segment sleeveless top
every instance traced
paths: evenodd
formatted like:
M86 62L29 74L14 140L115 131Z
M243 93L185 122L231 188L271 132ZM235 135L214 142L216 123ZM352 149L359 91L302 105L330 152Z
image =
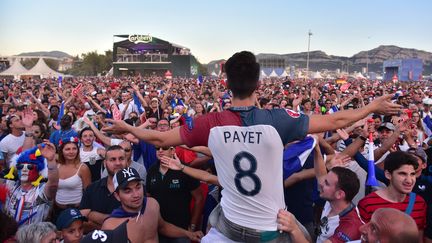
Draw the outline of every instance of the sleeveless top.
M64 179L59 179L57 192L56 195L55 201L59 204L65 205L76 204L80 204L83 193L83 185L82 180L78 174L80 169L83 164L81 163L76 173L72 176L68 178Z
M92 147L94 148L90 151L84 151L83 148L80 148L80 156L81 162L90 163L88 164L93 165L95 164L97 160L101 160L102 159L98 153L97 152L98 147Z

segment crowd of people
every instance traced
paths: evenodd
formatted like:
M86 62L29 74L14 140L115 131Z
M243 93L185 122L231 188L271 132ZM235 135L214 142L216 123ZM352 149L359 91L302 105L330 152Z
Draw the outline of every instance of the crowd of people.
M259 79L260 66L251 52L238 52L225 63L225 77L194 79L132 76L128 77L90 77L59 79L1 80L0 85L0 171L0 242L204 242L432 242L432 167L430 158L432 153L432 89L429 82L381 82L373 80L352 80L341 85L329 80Z

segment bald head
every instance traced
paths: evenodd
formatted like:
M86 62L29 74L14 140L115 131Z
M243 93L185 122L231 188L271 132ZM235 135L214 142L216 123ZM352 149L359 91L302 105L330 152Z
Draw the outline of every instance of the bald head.
M386 242L402 243L419 242L419 232L416 224L412 217L401 211L396 209L390 208L380 208L373 213L371 221L375 222L376 225L381 236L380 238L386 238L389 240Z

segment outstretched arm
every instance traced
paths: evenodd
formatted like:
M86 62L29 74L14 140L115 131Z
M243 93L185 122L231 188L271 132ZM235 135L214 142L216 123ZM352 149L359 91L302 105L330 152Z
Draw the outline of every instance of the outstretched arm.
M211 184L220 185L217 176L216 176L206 171L190 167L185 165L181 163L176 154L175 153L175 158L170 158L165 156L161 158L161 164L173 170L180 170L184 173L196 179L207 182Z
M348 126L351 123L359 120L363 118L372 113L385 114L397 114L401 110L401 106L393 103L389 100L394 96L390 95L385 95L376 99L368 105L364 107L358 109L352 110L347 110L341 111L328 115L317 116L315 115L310 116L309 127L308 133L317 133L327 131L331 131Z
M145 130L135 127L131 126L120 120L106 119L106 122L112 123L112 125L108 127L103 128L102 130L107 132L116 133L125 133L130 132L139 139L159 147L175 146L183 144L180 134L180 126L165 132L161 132L153 130Z

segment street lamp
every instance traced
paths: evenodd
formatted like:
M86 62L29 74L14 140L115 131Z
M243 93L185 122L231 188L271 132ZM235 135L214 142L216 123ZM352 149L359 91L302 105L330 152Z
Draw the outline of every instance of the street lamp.
M310 45L310 41L312 34L311 30L309 30L308 35L308 49L307 54L306 73L306 77L308 77L309 67L309 59Z
M369 72L368 68L369 64L369 55L368 54L369 50L368 49L366 55L367 53L367 58L366 62L367 60L366 65L366 74L368 77ZM370 36L366 37L369 39L367 40L370 40Z

